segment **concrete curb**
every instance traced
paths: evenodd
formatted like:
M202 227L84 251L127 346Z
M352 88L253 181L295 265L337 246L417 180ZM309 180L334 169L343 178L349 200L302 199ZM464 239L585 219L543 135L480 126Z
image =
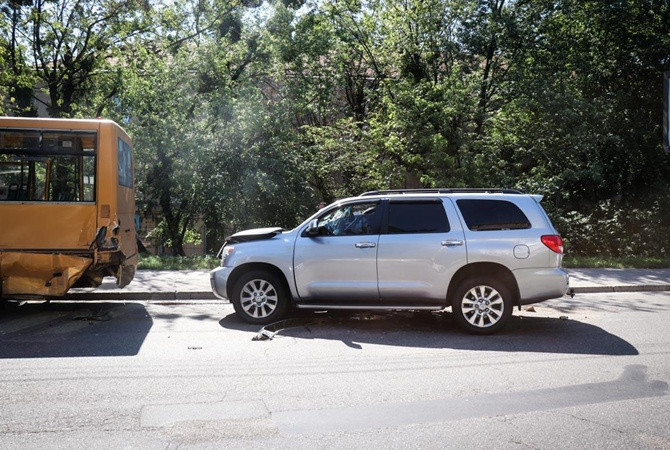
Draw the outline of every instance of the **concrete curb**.
M158 292L97 292L93 291L84 293L70 293L60 299L66 300L127 300L131 301L148 300L157 300L161 301L170 300L218 300L211 291L190 291ZM652 285L625 285L603 286L584 286L572 288L572 293L577 294L608 293L647 292L659 292L670 291L670 284L656 284Z
M130 301L139 300L218 300L211 291L160 292L118 292L100 292L70 293L60 299L66 300L128 300Z
M638 292L655 292L670 291L670 284L656 284L652 285L629 285L607 286L591 286L575 287L571 290L576 294L601 293L615 293Z

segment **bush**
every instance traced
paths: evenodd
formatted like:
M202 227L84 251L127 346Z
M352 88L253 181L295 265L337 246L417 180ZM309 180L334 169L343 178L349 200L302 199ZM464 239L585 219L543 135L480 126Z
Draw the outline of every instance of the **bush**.
M586 256L594 256L605 255L615 257L651 257L666 258L670 257L670 233L666 233L670 226L670 214L660 206L661 200L656 201L648 208L617 206L610 199L599 203L589 212L571 211L551 218L565 240L566 252Z
M218 267L221 261L217 258L212 256L195 256L191 257L171 256L158 256L152 255L150 256L140 256L138 270L195 270L212 269Z

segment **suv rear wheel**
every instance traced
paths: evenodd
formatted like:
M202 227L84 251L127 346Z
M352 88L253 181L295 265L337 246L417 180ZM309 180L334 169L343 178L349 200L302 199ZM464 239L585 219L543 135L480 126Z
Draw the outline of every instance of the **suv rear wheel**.
M278 276L266 271L259 270L246 273L238 279L233 288L231 301L236 312L244 321L255 324L268 324L283 318L288 309L288 296L284 285Z
M490 334L498 331L506 325L512 313L513 304L511 291L505 283L493 278L476 277L467 279L461 282L455 291L452 303L452 310L458 323L464 330L476 334Z

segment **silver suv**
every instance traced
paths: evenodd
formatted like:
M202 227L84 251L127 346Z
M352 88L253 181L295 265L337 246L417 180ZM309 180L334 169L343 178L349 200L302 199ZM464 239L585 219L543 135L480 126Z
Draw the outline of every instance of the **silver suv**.
M238 315L247 322L261 324L273 322L287 315L292 308L325 310L338 309L373 310L440 310L450 306L459 325L467 331L480 334L494 333L508 322L514 307L563 296L568 288L568 276L561 268L563 242L540 204L542 196L524 194L519 191L492 189L378 190L338 201L322 209L292 231L285 231L280 228L267 228L244 231L230 236L222 250L222 266L212 271L210 277L214 294L223 299L230 299Z

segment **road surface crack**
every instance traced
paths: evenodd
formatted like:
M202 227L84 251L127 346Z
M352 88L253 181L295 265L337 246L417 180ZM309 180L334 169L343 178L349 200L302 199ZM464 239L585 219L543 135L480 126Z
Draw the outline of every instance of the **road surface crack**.
M611 430L623 435L629 434L624 430L619 429L610 425L606 424L590 419L578 416L578 415L570 413L558 412L557 414L565 415L566 416L571 417L580 421L599 426L603 428Z

